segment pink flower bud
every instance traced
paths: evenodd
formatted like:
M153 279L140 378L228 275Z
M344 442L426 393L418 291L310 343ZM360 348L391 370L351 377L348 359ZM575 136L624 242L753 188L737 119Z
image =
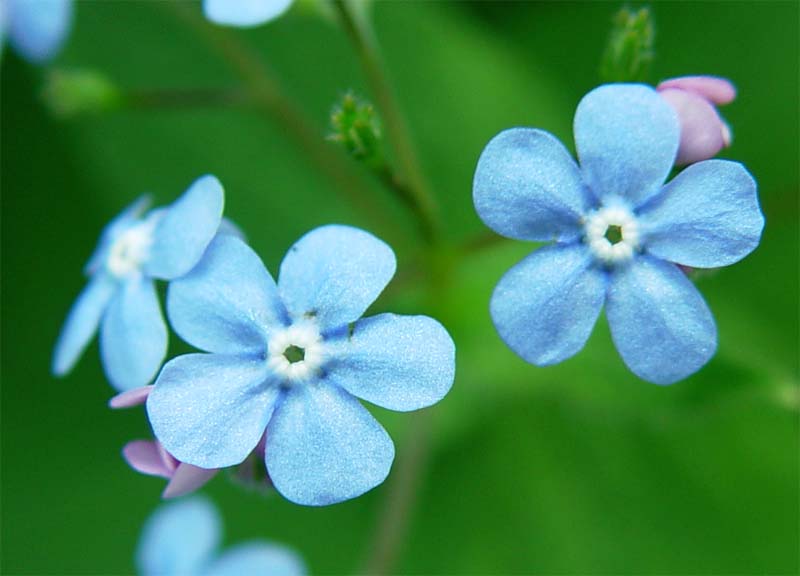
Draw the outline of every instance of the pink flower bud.
M657 85L657 90L677 113L681 127L681 138L676 165L685 165L711 158L717 154L722 148L730 145L732 140L730 128L719 115L714 105L728 104L737 96L734 86L726 79L708 76L687 76L667 80Z

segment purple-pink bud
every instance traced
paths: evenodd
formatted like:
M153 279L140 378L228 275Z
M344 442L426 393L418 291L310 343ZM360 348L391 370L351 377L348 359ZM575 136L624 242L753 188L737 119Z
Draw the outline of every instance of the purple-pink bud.
M677 113L681 127L681 136L676 165L685 165L711 158L717 154L722 148L731 145L731 130L718 113L714 105L728 104L736 97L735 87L726 79L709 76L687 76L667 80L660 83L656 89Z

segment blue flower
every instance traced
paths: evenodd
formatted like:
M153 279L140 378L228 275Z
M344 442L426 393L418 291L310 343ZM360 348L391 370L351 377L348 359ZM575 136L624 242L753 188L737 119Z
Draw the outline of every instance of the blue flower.
M216 551L221 541L221 522L217 511L211 503L203 498L197 497L162 506L149 518L144 527L136 556L138 572L143 576L237 576L258 575L281 576L300 576L306 573L302 560L292 551L285 547L265 542L254 541L236 546L218 555Z
M255 253L241 241L224 235L216 238L194 271L169 285L167 307L172 326L185 341L210 353L183 355L166 363L146 403L155 436L176 459L204 468L223 468L241 463L255 447L266 430L265 464L275 488L289 500L305 505L325 505L353 498L380 484L388 474L395 452L388 434L355 397L398 412L416 410L436 403L450 390L454 376L454 344L444 327L429 317L385 314L359 319L393 276L396 264L393 252L386 244L360 229L334 225L315 229L299 240L288 252L281 265L277 285Z
M199 260L220 226L224 197L222 186L214 176L204 176L195 181L185 193L168 208L154 210L143 216L149 202L145 197L140 199L114 219L103 231L99 243L85 269L90 281L71 309L56 345L52 365L52 372L60 377L70 371L100 326L100 348L104 369L112 385L119 390L133 389L149 383L155 376L166 354L167 344L167 330L155 288L154 279L172 280L186 274Z
M207 19L217 24L238 27L253 27L267 22L280 16L289 9L294 0L203 0L203 10Z
M7 35L11 44L22 57L34 63L41 63L54 57L64 43L72 24L73 5L72 0L0 0L0 51Z
M639 377L660 384L671 384L699 370L715 353L717 342L716 326L705 301L678 265L699 268L726 266L742 259L758 245L764 222L758 203L755 181L740 163L712 159L692 165L664 186L679 147L680 127L675 113L654 90L642 85L606 85L593 90L580 102L573 122L580 168L557 138L542 130L522 128L506 129L489 142L478 161L473 188L475 208L483 221L500 234L514 239L555 242L530 254L502 277L491 298L490 313L501 337L511 349L527 361L541 366L559 363L583 349L604 304L614 342L626 365Z

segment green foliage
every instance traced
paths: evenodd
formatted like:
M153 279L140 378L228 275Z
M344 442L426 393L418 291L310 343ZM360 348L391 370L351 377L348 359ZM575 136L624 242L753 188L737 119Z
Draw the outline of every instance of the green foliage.
M72 68L68 69L57 68L48 71L42 93L42 97L45 104L55 115L61 118L68 118L83 114L93 114L110 111L119 108L124 102L122 94L116 85L107 77L97 70Z
M600 74L603 82L618 82L645 81L654 57L654 41L655 31L653 18L650 9L646 7L635 10L623 6L614 16L612 23L612 27L601 63Z
M376 112L372 104L355 96L352 92L346 92L331 112L331 132L329 139L340 144L353 158L364 163L372 169L382 169L385 161L380 123Z

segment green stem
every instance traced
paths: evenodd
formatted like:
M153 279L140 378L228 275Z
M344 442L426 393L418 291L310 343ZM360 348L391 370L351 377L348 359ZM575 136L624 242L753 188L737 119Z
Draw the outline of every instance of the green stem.
M427 241L431 244L435 243L440 230L438 211L435 200L428 187L418 161L410 134L402 115L381 62L377 45L367 20L357 16L348 0L334 0L333 4L336 8L343 27L354 47L369 84L386 129L386 133L397 160L405 184L399 185L397 178L390 179L391 188L410 206L419 220Z
M387 215L377 203L374 194L367 184L365 179L357 174L354 167L343 153L326 143L324 138L293 100L287 97L279 83L267 66L233 34L229 30L209 24L200 15L195 4L182 2L164 2L159 4L168 6L226 61L243 82L254 105L282 127L286 133L334 183L349 204L359 207L383 230L392 230L393 237L399 237L395 221Z

